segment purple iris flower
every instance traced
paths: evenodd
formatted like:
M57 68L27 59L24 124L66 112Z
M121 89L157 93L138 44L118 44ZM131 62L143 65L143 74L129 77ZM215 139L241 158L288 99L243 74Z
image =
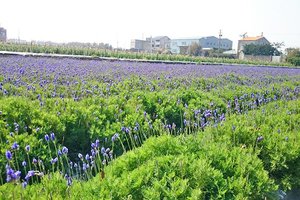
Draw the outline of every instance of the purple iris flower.
M27 145L25 148L25 149L28 153L30 150L30 145Z
M90 158L89 154L86 154L85 159L88 161Z
M69 153L68 152L68 148L64 146L62 149L62 153L65 154Z
M82 169L84 170L82 171L86 171L87 167L86 163L83 163Z
M72 184L72 178L71 177L67 177L67 186L71 186Z
M28 171L27 176L26 174L25 179L28 183L29 178L35 175L35 172L33 170L29 170L31 171Z
M6 152L6 158L9 160L13 159L12 158L12 154L8 149Z
M23 182L22 183L22 187L25 189L28 183L25 181Z
M263 140L264 139L263 136L259 136L257 139L257 142L259 142Z
M101 149L101 153L104 154L105 152L105 148L103 146Z
M15 150L19 148L19 146L17 142L14 142L12 146L11 145L11 149Z
M49 135L47 133L44 137L47 142L49 142Z
M99 148L100 142L98 138L95 142L97 148Z
M54 141L55 141L55 135L56 134L52 133L50 135L51 140Z
M33 158L32 162L33 164L37 164L37 162L38 162L36 158Z
M56 158L53 159L53 158L50 160L51 164L55 164L58 160L57 156Z

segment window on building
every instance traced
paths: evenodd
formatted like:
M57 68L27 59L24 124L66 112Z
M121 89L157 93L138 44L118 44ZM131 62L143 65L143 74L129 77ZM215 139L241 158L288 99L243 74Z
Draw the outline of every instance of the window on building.
M182 45L185 46L186 44L186 42L182 42Z

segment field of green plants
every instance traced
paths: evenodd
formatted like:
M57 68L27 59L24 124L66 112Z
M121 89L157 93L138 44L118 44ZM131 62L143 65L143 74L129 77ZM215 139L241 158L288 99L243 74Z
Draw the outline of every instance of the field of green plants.
M11 56L0 56L0 199L245 199L283 199L288 191L300 188L300 69L220 65L202 65L149 63L62 58Z

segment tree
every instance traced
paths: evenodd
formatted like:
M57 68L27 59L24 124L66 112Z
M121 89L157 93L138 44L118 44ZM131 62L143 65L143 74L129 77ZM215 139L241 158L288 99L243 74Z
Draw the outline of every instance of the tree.
M202 47L198 44L198 43L194 42L188 47L188 51L187 49L189 55L196 56L200 56L201 54Z
M287 49L286 50L287 54L286 61L294 65L299 66L300 66L300 49L294 48L289 48Z
M244 46L244 50L243 51L245 55L252 55L257 56L255 55L270 56L277 56L281 54L277 48L270 44L259 45L255 44L248 44Z

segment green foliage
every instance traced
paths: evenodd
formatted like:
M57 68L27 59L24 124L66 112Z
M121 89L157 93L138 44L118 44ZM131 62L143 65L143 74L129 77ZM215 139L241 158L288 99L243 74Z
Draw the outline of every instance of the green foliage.
M300 66L300 49L288 49L287 52L288 50L287 59L286 57L287 62L288 62L296 66Z
M40 184L35 184L22 189L20 185L6 184L0 187L0 194L10 198L49 199L49 198L62 199L68 198L73 199L89 198L94 199L202 199L253 199L276 198L274 191L278 188L288 188L299 187L300 150L298 137L300 118L300 100L287 102L285 101L275 102L244 114L240 115L231 115L227 121L217 126L211 127L202 132L192 135L182 135L175 137L168 134L157 137L151 137L141 147L128 152L116 159L104 169L104 179L99 175L86 182L74 180L72 187L67 187L66 182L58 173L43 177ZM257 140L259 136L263 136L262 140Z
M34 191L41 191L38 198L46 198L52 195L56 198L61 199L65 198L70 194L72 199L84 198L111 199L109 198L120 199L128 198L135 199L153 199L157 198L178 199L246 199L244 198L255 199L262 198L270 192L275 190L276 188L272 180L268 178L267 172L263 168L262 162L253 154L248 150L237 147L229 148L225 145L221 143L208 142L200 134L199 136L179 137L163 136L149 139L141 148L134 150L119 158L113 163L105 169L105 178L102 180L97 177L86 183L79 183L76 180L71 188L67 188L63 180L56 176L49 181L45 176L43 179L42 184L30 186L23 193L20 187L14 188L17 197L22 194L25 197L34 197L29 195ZM7 184L1 188L2 192L12 189L11 185Z
M260 65L273 66L294 66L289 63L275 63L254 61L250 61L235 59L230 58L223 55L222 59L217 57L220 56L216 54L212 54L211 57L203 57L197 56L197 57L185 55L172 55L160 54L138 53L126 52L122 51L106 50L94 48L82 47L76 47L70 46L64 47L27 44L1 43L0 44L0 51L25 52L39 53L56 54L75 55L92 56L85 59L96 59L99 57L122 58L127 59L139 59L157 61L161 62L168 61L183 62L204 63L208 63L212 64L217 63L242 64ZM80 57L83 59L85 57Z
M201 54L201 49L202 49L200 45L199 44L194 42L194 43L191 44L188 48L188 54L192 56L200 56Z
M280 55L280 52L274 47L270 44L258 45L260 44L248 44L244 46L244 50L243 51L245 55L252 55L256 56L258 55L267 56L271 56L276 55L274 56Z
M270 177L275 178L276 183L285 189L297 188L300 186L298 169L300 165L300 146L298 132L299 134L300 112L300 101L272 103L259 110L250 112L241 116L231 116L229 121L221 127L217 128L211 128L212 133L217 140L229 139L232 143L233 146L239 146L243 148L252 148L254 152L257 152L258 156L264 163L264 167L269 173ZM264 137L261 141L257 141L260 136Z
M131 130L128 137L124 134L120 134L121 143L118 139L114 144L114 151L117 156L139 145L151 135L160 135L165 125L172 125L172 134L177 134L182 130L191 133L198 128L194 124L201 128L200 116L195 116L195 110L217 110L219 114L224 113L231 114L237 112L232 108L226 108L229 100L233 101L237 97L242 97L244 105L253 101L250 94L262 95L267 99L275 96L285 98L294 98L293 93L298 85L297 79L287 78L271 78L272 85L263 85L263 90L261 83L256 83L248 78L239 77L231 75L217 79L192 79L188 82L181 79L170 81L162 76L159 80L153 80L150 85L146 80L139 77L132 77L110 87L110 93L105 93L101 96L93 97L88 94L80 101L75 101L69 96L62 98L52 97L50 87L44 92L38 84L34 84L37 92L27 93L26 89L16 91L14 84L4 84L10 93L17 96L0 96L1 113L0 118L1 141L0 148L3 156L6 149L10 149L15 140L23 151L27 144L32 147L29 157L31 161L33 157L43 159L47 158L46 165L49 169L49 152L44 140L44 134L55 133L58 143L69 148L71 160L76 160L78 152L84 154L89 153L90 143L96 139L100 139L102 145L106 147L112 145L111 138L115 133L121 133L121 127L127 127ZM92 81L92 84L106 91L106 83ZM27 159L27 155L23 152L18 155L20 167L22 161ZM54 146L50 146L52 159L56 156L56 150ZM1 165L2 180L5 180L5 165ZM207 119L213 125L220 115ZM75 85L73 90L82 90L83 85ZM57 93L64 92L65 88L57 86ZM43 104L35 97L42 93ZM240 106L241 111L248 111L247 106ZM15 132L15 123L19 124L19 129ZM285 97L281 97L285 91L289 91ZM5 158L1 156L1 163L5 163ZM139 130L133 130L138 123ZM134 136L139 138L132 143ZM9 133L14 134L12 138ZM188 124L183 123L188 120ZM266 90L270 91L265 94Z

